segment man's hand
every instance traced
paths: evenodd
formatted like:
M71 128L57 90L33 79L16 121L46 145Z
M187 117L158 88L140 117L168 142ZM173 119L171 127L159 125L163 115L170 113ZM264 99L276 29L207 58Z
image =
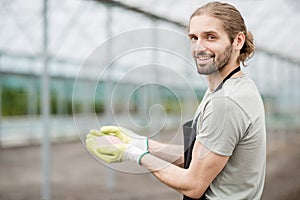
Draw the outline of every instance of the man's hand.
M148 151L148 138L144 136L141 136L123 127L115 126L102 126L100 130L101 131L92 129L89 133L95 136L101 136L108 135L117 137L125 143L130 144L145 151Z
M121 161L130 160L134 160L140 164L140 160L142 156L148 153L148 151L142 150L136 147L131 144L125 143L119 138L115 136L109 135L104 135L100 134L99 136L94 135L96 134L89 133L86 138L86 142L87 148L92 154L104 161L108 163L123 162Z
M119 162L125 160L124 156L127 146L127 144L123 143L119 138L112 136L96 136L89 134L88 134L86 138L86 145L88 150L94 155L104 161L108 163Z

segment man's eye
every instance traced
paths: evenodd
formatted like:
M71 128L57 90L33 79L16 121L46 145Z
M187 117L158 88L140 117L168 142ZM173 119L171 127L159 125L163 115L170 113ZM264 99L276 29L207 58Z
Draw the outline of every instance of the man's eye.
M192 41L196 41L198 38L195 36L191 36L190 39Z
M207 38L209 40L213 40L217 38L213 35L208 35Z

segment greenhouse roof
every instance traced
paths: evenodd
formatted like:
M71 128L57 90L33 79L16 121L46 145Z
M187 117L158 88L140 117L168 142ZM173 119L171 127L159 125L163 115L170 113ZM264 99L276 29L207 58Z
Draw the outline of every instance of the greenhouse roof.
M130 31L139 28L152 27L157 26L179 30L184 33L183 27L187 25L191 13L199 6L208 1L186 0L181 0L177 1L171 0L156 1L152 0L143 1L137 0L124 0L120 1L110 0L48 0L48 52L51 58L75 60L81 63L98 47L107 41L108 38L115 36L123 32ZM296 0L275 0L271 1L263 0L231 0L226 2L231 3L239 9L244 17L249 30L253 33L257 48L270 54L285 58L295 62L300 63L300 41L297 36L300 28L300 3ZM16 0L11 1L5 0L0 2L0 21L1 25L0 38L0 54L4 55L21 56L32 59L41 55L43 48L43 0L30 0L28 1ZM111 13L111 24L108 25L107 21L108 13ZM107 30L109 26L111 26L111 30Z

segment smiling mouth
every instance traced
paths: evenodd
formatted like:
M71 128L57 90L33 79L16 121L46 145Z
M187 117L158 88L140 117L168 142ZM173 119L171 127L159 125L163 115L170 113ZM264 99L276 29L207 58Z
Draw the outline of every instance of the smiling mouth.
M203 61L208 60L212 58L211 56L206 56L204 57L196 57L198 60Z
M195 56L196 59L198 64L201 65L207 64L209 62L213 59L214 59L214 56L210 56L206 55L207 56Z

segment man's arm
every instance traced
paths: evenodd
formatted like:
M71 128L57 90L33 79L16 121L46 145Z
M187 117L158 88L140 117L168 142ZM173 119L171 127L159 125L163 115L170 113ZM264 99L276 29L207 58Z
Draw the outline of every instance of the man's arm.
M184 154L183 145L166 144L162 143L152 140L149 139L148 144L149 145L148 148L149 152L156 157L180 167L183 167L184 163Z
M184 169L169 163L154 156L150 154L145 155L141 160L141 165L148 169L157 178L162 182L178 191L179 192L189 197L194 198L200 198L204 193L210 184L225 166L229 158L228 156L222 156L207 150L200 142L196 141L193 149L192 160L189 169ZM203 152L207 152L204 157Z

